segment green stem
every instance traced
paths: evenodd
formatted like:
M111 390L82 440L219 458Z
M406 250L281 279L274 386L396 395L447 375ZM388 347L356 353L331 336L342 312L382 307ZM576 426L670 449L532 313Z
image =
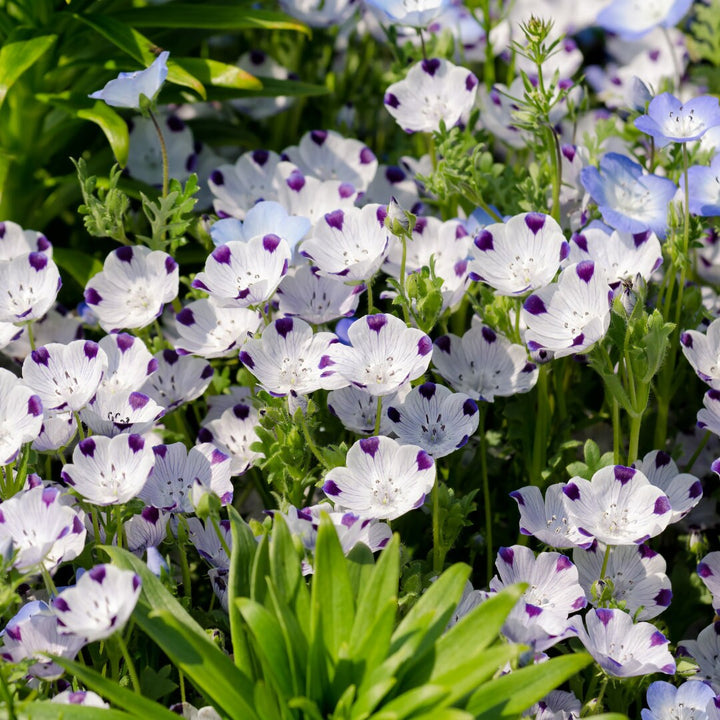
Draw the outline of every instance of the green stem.
M406 279L407 247L408 237L403 233L400 237L402 245L402 251L400 268L399 281L400 296L403 301L402 308L405 322L409 325L409 316L407 304L409 302L407 298L405 289Z
M186 552L187 528L186 520L183 516L178 526L178 541L177 546L183 585L183 594L189 603L189 607L192 607L192 589L189 565Z
M321 465L327 469L331 469L326 460L319 451L310 434L305 415L305 413L301 413L301 428L309 449L317 460L321 463Z
M551 215L559 224L561 219L560 197L560 193L562 181L562 157L558 138L555 132L551 127L547 129L549 135L550 143L548 150L551 158L552 168L552 204Z
M51 576L45 565L41 561L40 566L41 574L48 593L49 597L57 596L57 589Z
M368 309L367 314L370 315L374 314L372 287L373 278L370 278L366 284L367 300L367 305Z
M487 462L487 444L485 424L488 404L482 401L479 407L479 420L477 433L480 441L480 466L483 494L485 525L486 573L486 581L489 582L493 575L494 554L493 549L492 526L493 526L491 501Z
M98 514L98 510L96 506L91 506L91 512L92 522L94 538L94 545L96 546L101 543L101 538L100 531Z
M538 486L541 484L541 474L546 464L549 418L548 376L548 365L541 365L539 368L537 384L537 408L533 443L531 484Z
M417 27L417 32L420 39L423 58L423 59L427 60L427 56L426 47L421 27Z
M32 327L34 322L30 321L32 322L28 322L27 327L28 340L32 351L36 350L34 335Z
M8 686L4 673L0 667L0 688L5 701L6 710L8 714L8 720L17 720L17 716L15 712L13 696Z
M695 451L688 462L683 469L683 473L689 473L697 460L702 451L705 447L712 435L711 431L706 431L701 442L700 442Z
M124 530L122 520L122 505L116 505L114 509L116 532L116 537L117 547L122 549L123 545L123 538Z
M142 695L141 687L135 666L130 655L126 644L119 631L115 635L115 639L125 661L126 667L129 674L134 691L138 694Z
M618 401L614 398L612 398L611 403L613 437L613 463L616 465L620 465L621 430L620 417L620 410Z
M220 528L217 517L214 515L210 515L210 519L214 529L220 542L222 548L227 555L229 559L231 555L231 551Z
M380 433L380 428L382 420L382 396L377 396L377 406L375 422L374 430L373 435L378 436Z
M154 126L158 136L162 159L162 168L163 172L162 179L162 197L165 198L168 193L168 158L166 146L162 131L157 120L152 112L149 112L149 116Z
M433 571L435 575L439 575L442 571L443 559L443 549L441 544L439 496L439 478L436 476L432 491L432 523L433 545Z
M86 436L84 432L82 422L80 418L79 413L75 410L74 414L76 421L78 435L80 440L84 440Z
M606 548L600 573L599 580L603 580L605 577L607 569L610 554L612 547L611 545L607 545Z
M437 169L437 153L434 136L432 133L427 135L428 139L428 149L431 160L433 172Z

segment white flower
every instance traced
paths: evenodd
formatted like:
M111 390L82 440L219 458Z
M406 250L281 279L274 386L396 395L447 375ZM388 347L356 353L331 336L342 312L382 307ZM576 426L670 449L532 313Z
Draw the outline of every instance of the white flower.
M140 246L123 246L109 254L105 261L103 270L89 280L84 293L85 300L95 313L102 328L108 332L125 328L143 328L161 315L165 303L169 302L177 296L179 285L179 272L177 264L168 254Z
M0 367L0 466L8 464L14 460L23 444L36 439L42 430L43 416L43 407L41 399L24 383L8 370Z
M208 387L212 379L214 371L211 365L203 359L179 354L172 350L166 349L157 353L155 357L157 364L157 371L147 379L141 390L167 411L193 400L202 395Z
M124 626L134 609L140 594L141 579L136 573L107 564L101 564L84 573L75 585L64 590L52 601L52 608L61 625L61 632L70 633L82 637L91 642L109 637Z
M439 130L441 120L448 129L456 124L469 113L474 105L478 82L476 76L465 68L457 66L446 60L432 58L423 60L411 68L405 79L391 85L387 88L384 98L385 107L406 132L434 132Z
M154 458L151 446L147 445L141 436L132 434L123 434L112 438L101 436L94 436L81 441L76 447L73 453L73 463L64 465L61 475L62 479L82 496L89 503L102 506L125 503L138 495L144 486L153 468Z
M111 106L129 108L140 110L141 96L145 96L149 100L153 102L168 74L167 61L169 54L168 50L160 53L153 63L146 69L141 71L120 73L117 78L108 82L103 89L93 93L89 97L102 100Z
M336 344L331 347L327 355L320 362L328 376L335 373L345 380L373 395L387 395L396 391L406 382L418 378L428 369L432 352L432 343L429 337L420 330L407 327L403 321L389 314L366 315L353 324L347 332L352 346Z
M391 520L421 506L427 493L431 490L435 480L435 465L431 457L421 448L411 445L401 445L392 439L382 436L375 436L359 440L348 450L345 467L336 467L326 474L323 489L337 504L364 517Z
M561 228L552 217L538 213L525 213L511 218L505 223L492 224L479 232L471 248L471 260L468 266L471 279L484 282L492 287L501 295L522 295L530 291L547 285L553 280L561 262L567 255L569 247Z
M97 343L90 341L77 340L66 345L53 343L37 348L23 362L23 380L39 396L46 411L67 409L76 412L84 407L96 393L108 364L107 356Z
M33 252L0 262L0 287L4 288L0 296L0 322L17 322L39 319L48 312L53 305L61 285L61 279L56 263L44 252Z
M386 414L393 424L392 428L402 444L419 445L435 458L444 457L466 444L469 438L477 429L479 420L477 403L463 393L454 393L446 387L431 382L427 382L411 390L402 402L388 405Z
M260 440L256 432L256 428L259 424L258 413L252 406L243 402L238 402L222 412L221 417L205 422L198 433L198 441L202 443L212 443L231 458L231 474L234 476L241 475L257 460L264 456L250 449L251 445Z

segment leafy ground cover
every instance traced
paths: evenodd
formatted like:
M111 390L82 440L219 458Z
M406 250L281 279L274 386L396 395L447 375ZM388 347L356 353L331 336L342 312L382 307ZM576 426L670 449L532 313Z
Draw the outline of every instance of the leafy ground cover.
M720 443L720 339L717 217L720 213L720 3L682 0L497 1L487 0L282 0L277 6L237 1L8 0L0 10L0 642L0 716L10 718L240 718L296 720L636 717L652 720L720 718L720 555L717 508Z

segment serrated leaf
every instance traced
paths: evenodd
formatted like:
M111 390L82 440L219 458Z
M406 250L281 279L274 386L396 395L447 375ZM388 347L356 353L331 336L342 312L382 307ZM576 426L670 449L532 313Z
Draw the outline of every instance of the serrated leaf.
M43 35L25 40L14 40L6 41L0 49L0 105L1 107L9 90L24 72L28 69L51 48L57 39L57 35Z

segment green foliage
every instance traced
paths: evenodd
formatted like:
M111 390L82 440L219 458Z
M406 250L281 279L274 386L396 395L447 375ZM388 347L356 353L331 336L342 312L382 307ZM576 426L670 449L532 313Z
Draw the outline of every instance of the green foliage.
M613 452L607 452L602 455L596 442L590 439L586 440L583 450L584 452L584 462L578 461L569 464L566 468L568 474L572 477L579 476L589 481L598 470L613 463Z
M163 250L172 254L186 242L184 235L196 218L192 213L197 200L194 196L199 190L198 186L197 175L193 173L184 185L174 178L170 180L168 195L153 200L143 193L141 193L143 211L149 222L151 229L150 236L138 235L137 239L145 243L153 250Z
M458 563L439 576L400 621L397 616L400 563L399 537L395 536L376 561L366 548L358 547L346 558L331 520L323 515L318 531L312 580L309 588L302 574L301 557L283 520L276 516L271 535L256 539L237 513L230 507L233 544L228 589L228 605L234 661L211 640L140 560L116 546L104 548L115 563L142 575L142 593L133 617L136 623L153 640L203 696L227 718L327 718L361 720L371 717L398 720L428 716L454 718L490 717L490 708L502 708L501 717L519 717L520 713L590 661L586 654L564 656L493 679L499 668L516 660L524 647L499 640L498 631L524 588L516 585L486 601L447 630L469 573L469 568ZM81 664L62 659L61 663L84 683L135 717L169 718L170 713L152 700L135 694Z
M709 4L698 4L694 7L695 19L690 28L689 46L692 53L697 59L706 61L715 67L720 67L720 0L710 0Z

